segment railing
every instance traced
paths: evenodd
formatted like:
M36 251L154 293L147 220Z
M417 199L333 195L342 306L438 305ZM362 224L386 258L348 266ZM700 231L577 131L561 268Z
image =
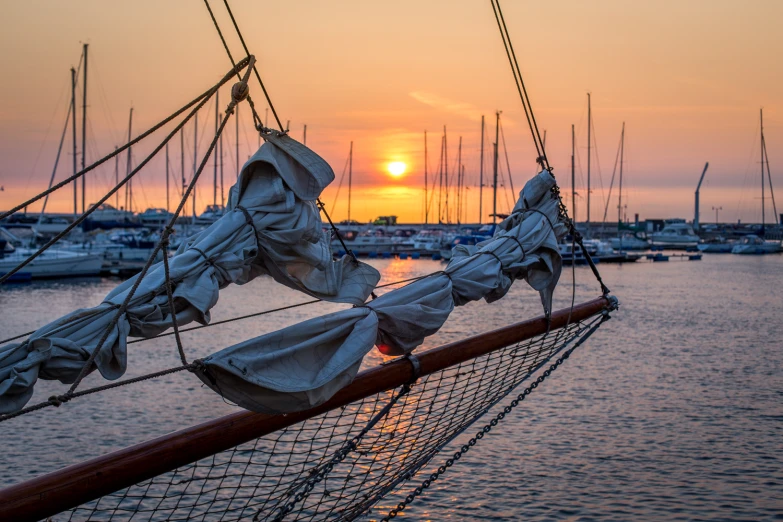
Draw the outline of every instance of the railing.
M288 415L272 415L249 412L239 412L145 442L44 475L4 489L0 491L0 520L40 520L175 469L337 408L410 382L414 376L413 364L405 359L398 359L360 373L353 382L321 406ZM417 354L420 376L426 376L503 348L564 327L568 324L585 320L613 307L609 299L603 297L553 313L549 325L542 316L434 348Z

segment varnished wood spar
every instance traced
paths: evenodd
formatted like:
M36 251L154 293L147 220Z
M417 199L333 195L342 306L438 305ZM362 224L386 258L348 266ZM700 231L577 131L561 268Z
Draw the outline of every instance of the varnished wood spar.
M0 490L0 520L33 521L45 518L193 462L347 404L399 386L411 380L414 372L409 361L401 359L359 373L353 382L321 406L300 412L284 415L270 415L244 411L232 414L68 467ZM418 355L422 377L546 332L547 325L543 316L430 349ZM584 320L609 307L608 299L599 298L575 307L571 314L571 322ZM553 313L551 320L551 331L564 327L569 317L569 308Z

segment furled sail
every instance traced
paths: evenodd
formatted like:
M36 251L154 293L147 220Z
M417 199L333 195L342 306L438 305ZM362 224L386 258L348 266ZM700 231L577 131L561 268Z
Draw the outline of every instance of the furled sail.
M440 329L454 307L483 298L490 302L504 297L514 280L523 279L540 294L546 313L550 313L553 293L561 272L562 264L557 244L558 238L565 234L567 226L559 220L559 200L552 192L556 179L544 170L526 184L512 214L497 227L494 237L474 246L458 246L451 261L444 270L381 296L367 304L317 318L237 344L204 359L202 368L195 373L212 389L243 407L254 411L280 413L302 410L325 402L340 389L351 382L358 371L363 357L376 345L383 353L401 355L410 353L427 337Z
M169 261L176 320L180 325L195 321L206 325L210 320L210 309L217 303L220 289L232 283L243 284L261 275L269 275L282 284L323 300L362 305L381 277L376 270L347 256L335 261L330 249L330 234L324 231L315 200L335 176L329 165L312 151L285 135L267 135L267 141L243 167L237 183L231 188L227 214L206 229L184 241ZM128 280L109 293L103 303L94 308L78 310L39 329L24 342L0 347L0 413L13 412L23 407L31 397L36 379L57 379L64 383L72 383L108 328L112 331L95 359L95 366L106 379L117 379L126 371L127 337L152 337L171 327L172 319L165 287L165 270L162 262L152 266L139 285L126 312L112 325L116 311L136 283L138 276Z

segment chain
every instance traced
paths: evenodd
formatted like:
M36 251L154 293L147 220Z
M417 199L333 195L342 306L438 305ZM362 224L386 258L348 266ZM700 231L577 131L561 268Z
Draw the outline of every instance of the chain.
M394 405L404 396L410 392L412 383L404 384L401 389L384 407L378 414L371 419L359 433L343 445L335 454L330 461L317 471L313 470L310 477L306 482L302 491L297 494L292 501L284 506L273 520L276 522L282 521L286 515L293 511L296 505L306 498L315 487L319 483L332 471L334 467L342 462L351 452L355 451L362 438L383 418L389 413ZM258 511L253 519L255 521L260 520L261 511Z
M410 493L381 520L387 522L394 518L426 490L434 482L458 461L487 434L495 427L517 406L528 396L568 358L603 322L609 319L610 315L604 314L600 320L572 347L566 351L546 370L532 383L480 430L450 458Z

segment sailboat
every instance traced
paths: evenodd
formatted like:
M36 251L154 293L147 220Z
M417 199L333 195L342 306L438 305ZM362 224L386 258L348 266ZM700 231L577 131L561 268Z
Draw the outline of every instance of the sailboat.
M497 223L495 234L481 246L459 246L449 265L426 276L380 284L380 273L355 259L332 260L320 217L322 191L335 177L325 160L289 137L276 114L280 131L257 126L266 143L243 168L227 214L202 233L192 236L168 262L154 265L151 258L139 275L112 291L98 308L77 311L37 330L28 339L3 347L3 368L0 392L1 423L28 414L44 414L73 400L89 400L95 393L178 372L247 409L0 490L0 520L76 519L264 519L354 520L369 513L387 494L411 491L411 480L421 483L389 511L386 521L398 515L473 448L577 350L619 306L586 253L599 297L555 311L552 296L562 273L557 241L569 230L581 245L581 240L563 206L524 88L518 94L530 117L530 129L542 169L526 183L510 217ZM200 359L190 360L178 334L179 324L199 321L205 329L221 289L265 275L316 300L355 305L250 339ZM442 327L456 306L503 299L513 284L530 286L530 296L542 309L542 315L432 349L414 350ZM125 371L128 335L143 341L161 335L172 326L181 366L93 388L76 390L87 373L96 367L104 378L119 379ZM248 97L248 80L256 59L245 46L246 55L217 84L193 103L203 105L219 87L239 75L227 113ZM70 390L28 407L38 377L70 383ZM523 80L497 0L491 4L518 87ZM362 358L374 348L394 358L360 373ZM452 454L449 443L472 426L480 431ZM191 194L204 164L184 193L171 224ZM474 424L503 401L507 403L493 418ZM374 290L383 286L398 286L377 297ZM179 124L180 129L196 112L198 105ZM57 347L30 353L31 341L35 347ZM226 2L240 41L245 42ZM165 248L168 236L162 236L157 248ZM295 200L292 210L279 204Z
M762 220L760 234L746 236L736 243L731 251L733 254L748 255L759 255L783 252L783 246L780 241L770 241L763 238L765 233L766 223L765 216L765 167L772 197L773 207L777 216L777 214L772 187L771 174L769 170L769 166L764 133L763 120L763 109L760 109L760 146L761 168L761 204Z

